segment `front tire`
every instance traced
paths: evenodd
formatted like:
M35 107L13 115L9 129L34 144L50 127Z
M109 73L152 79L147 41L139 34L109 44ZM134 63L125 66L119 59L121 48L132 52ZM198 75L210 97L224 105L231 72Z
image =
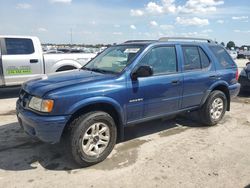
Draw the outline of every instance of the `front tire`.
M220 91L216 90L214 91L212 91L205 103L199 111L200 119L201 117L201 122L206 125L211 126L215 125L222 119L225 114L227 107L227 99L224 93Z
M84 167L90 166L100 162L107 158L113 149L116 142L117 136L117 131L115 123L112 117L108 113L100 111L91 112L81 116L73 121L70 125L70 134L67 140L68 150L70 150L70 154L73 159L79 166Z

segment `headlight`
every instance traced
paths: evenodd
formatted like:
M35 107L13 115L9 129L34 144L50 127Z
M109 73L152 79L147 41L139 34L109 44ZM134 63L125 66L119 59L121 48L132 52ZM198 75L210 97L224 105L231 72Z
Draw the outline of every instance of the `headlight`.
M44 112L51 112L53 108L54 104L54 101L52 100L46 100L48 99L44 100L43 99L36 97L32 97L29 103L29 108L33 109L37 111Z

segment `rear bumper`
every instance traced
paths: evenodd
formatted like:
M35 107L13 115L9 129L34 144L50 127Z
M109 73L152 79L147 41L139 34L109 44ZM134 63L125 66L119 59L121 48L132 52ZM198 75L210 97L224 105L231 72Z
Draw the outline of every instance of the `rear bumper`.
M241 85L238 83L231 85L229 87L230 98L234 98L235 97L239 94Z
M37 138L42 141L44 142L53 143L57 143L59 142L64 128L66 124L70 117L71 116L42 116L34 113L30 111L24 109L20 106L18 102L17 101L16 113L17 111L17 116L20 126L24 129L25 133L26 133L32 137Z

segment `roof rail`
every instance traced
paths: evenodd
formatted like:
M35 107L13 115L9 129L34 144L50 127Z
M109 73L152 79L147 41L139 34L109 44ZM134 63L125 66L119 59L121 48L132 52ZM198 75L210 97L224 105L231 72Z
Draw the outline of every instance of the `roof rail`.
M205 41L209 43L214 43L214 41L210 39L200 38L185 37L163 37L158 40L159 41L163 41L178 40L182 40L197 41Z
M157 40L129 40L124 42L125 43L130 43L143 42L153 42Z

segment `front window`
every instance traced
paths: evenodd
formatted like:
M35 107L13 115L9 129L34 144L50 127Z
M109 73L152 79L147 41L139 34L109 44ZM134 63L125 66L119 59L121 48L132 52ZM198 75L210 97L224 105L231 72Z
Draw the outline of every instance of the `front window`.
M153 70L153 75L157 75L166 74L175 73L178 71L177 68L177 64L176 51L174 46L166 46L162 47L158 47L154 48L146 55L145 55L137 66L146 65L151 66Z
M143 46L141 45L135 46L137 45L123 45L119 46L114 46L109 48L92 60L86 65L82 68L89 70L104 73L118 74L122 72L126 66L127 66L132 62L136 55L137 55L143 50Z

